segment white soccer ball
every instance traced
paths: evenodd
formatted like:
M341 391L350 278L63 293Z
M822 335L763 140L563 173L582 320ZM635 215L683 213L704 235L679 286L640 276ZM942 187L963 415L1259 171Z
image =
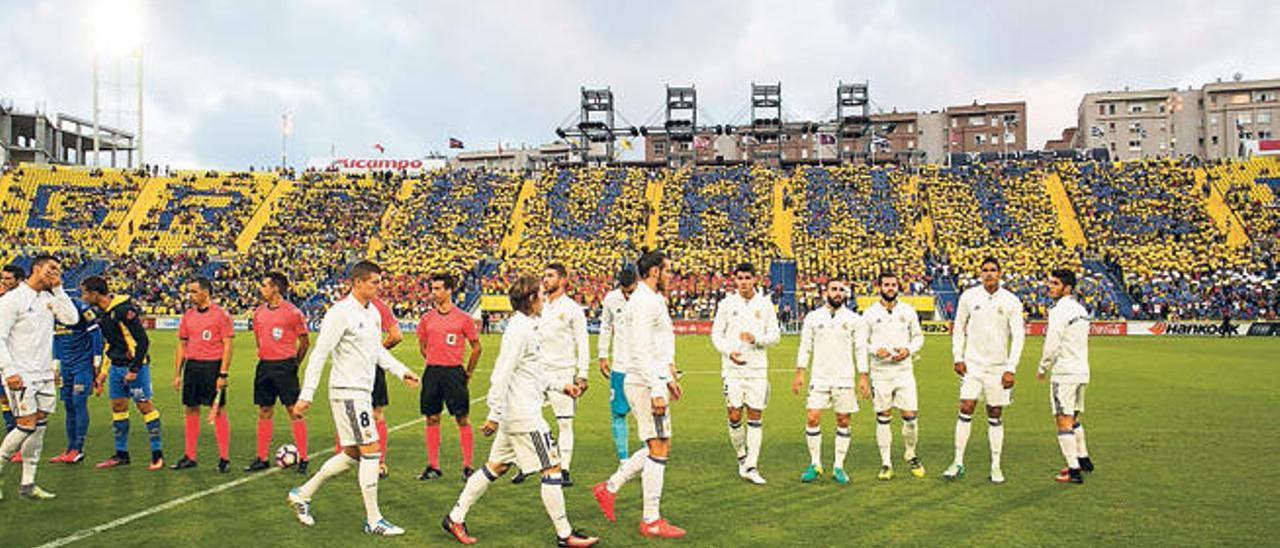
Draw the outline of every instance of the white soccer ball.
M297 448L294 444L284 444L278 448L275 454L275 461L277 465L282 468L286 468L295 465L299 460L299 452Z

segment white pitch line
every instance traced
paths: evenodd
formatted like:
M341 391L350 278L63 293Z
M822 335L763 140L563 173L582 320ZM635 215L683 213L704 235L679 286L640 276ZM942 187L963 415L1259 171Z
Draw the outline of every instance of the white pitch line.
M39 545L35 548L56 548L89 538L97 534L102 533L132 522L185 504L208 496L226 491L245 484L283 471L283 468L273 468L268 471L235 480L198 492L174 499L141 511L114 519L96 526L78 531L70 535ZM423 416L395 426L389 429L388 433L400 430L424 421ZM332 447L311 455L315 457L324 456L335 451ZM473 404L485 400L484 396L470 400Z

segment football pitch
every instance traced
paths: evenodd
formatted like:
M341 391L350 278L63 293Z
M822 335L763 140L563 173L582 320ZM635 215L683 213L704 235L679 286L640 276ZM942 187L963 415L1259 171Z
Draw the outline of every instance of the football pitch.
M786 337L770 351L772 396L765 417L761 470L769 485L753 486L740 479L726 433L718 358L707 337L677 337L677 364L684 372L685 399L673 405L673 447L662 506L664 516L690 532L682 541L647 540L639 536L640 488L637 478L618 497L618 523L607 523L597 508L589 487L609 475L617 463L609 428L607 384L593 368L591 387L579 405L573 473L577 485L565 491L572 525L602 538L603 545L684 544L703 546L874 545L1108 545L1269 544L1280 534L1280 470L1273 459L1280 451L1280 384L1276 372L1280 343L1271 339L1091 339L1092 378L1084 419L1090 453L1098 469L1081 485L1059 485L1051 477L1063 465L1047 400L1047 387L1033 378L1042 339L1029 337L1019 370L1014 404L1006 410L1005 485L989 484L985 421L975 420L966 461L969 476L953 483L940 477L952 458L958 382L951 369L949 337L930 337L915 364L920 393L920 455L929 473L922 479L912 478L901 460L900 422L894 421L896 478L884 483L874 478L879 462L869 401L854 418L853 443L846 465L853 483L842 487L826 476L812 485L797 480L808 460L803 431L803 397L790 393L798 337ZM0 506L0 546L32 546L75 539L71 546L330 546L359 542L390 546L446 546L454 543L438 526L462 487L456 429L445 418L441 460L445 478L425 483L415 479L426 462L416 389L391 381L389 477L380 484L381 507L387 519L409 531L402 538L368 538L360 532L364 516L354 470L328 482L313 500L316 527L301 527L284 501L286 492L303 480L290 469L250 475L240 471L254 456L256 413L251 400L254 353L251 335L240 333L228 391L233 471L219 475L212 426L204 425L196 470L146 472L147 437L135 409L130 444L135 463L130 467L97 471L91 465L113 452L106 398L93 398L86 462L78 465L41 464L37 483L59 496L47 502L17 498L18 465L5 465ZM490 546L553 546L554 532L542 508L536 480L513 486L503 477L467 517L471 533ZM183 427L178 393L171 389L173 332L154 332L153 383L164 426L166 461L181 457ZM323 399L308 415L313 472L332 453L333 424ZM471 386L473 399L483 397L499 338L487 335L481 365ZM47 432L44 461L65 446L61 402ZM411 333L394 353L416 370L422 365ZM834 419L824 416L823 462L830 467ZM277 411L274 446L292 440L283 411ZM492 439L476 435L476 460L481 463ZM488 411L482 402L472 405L477 426Z

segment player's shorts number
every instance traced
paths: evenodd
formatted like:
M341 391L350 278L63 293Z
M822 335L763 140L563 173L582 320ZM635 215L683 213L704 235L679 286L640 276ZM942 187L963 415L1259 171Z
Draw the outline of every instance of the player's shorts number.
M367 428L370 424L370 417L368 412L361 412L359 416L360 426L363 428Z

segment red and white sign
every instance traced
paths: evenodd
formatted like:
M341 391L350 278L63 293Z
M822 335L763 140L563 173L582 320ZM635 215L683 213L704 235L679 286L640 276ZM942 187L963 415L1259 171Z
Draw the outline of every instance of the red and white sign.
M338 157L336 158L314 158L308 162L308 167L322 171L335 170L343 172L392 171L406 171L419 172L435 170L445 167L446 163L442 158L360 158Z
M712 326L712 322L708 321L690 321L678 320L673 322L673 330L676 335L710 335Z
M1129 332L1126 322L1116 321L1096 321L1090 323L1090 336L1126 336ZM1027 322L1025 325L1026 334L1032 336L1045 336L1047 328L1047 322L1035 321L1037 322Z
M1245 145L1253 154L1266 156L1269 155L1280 155L1280 139L1264 139L1260 140L1245 141Z

